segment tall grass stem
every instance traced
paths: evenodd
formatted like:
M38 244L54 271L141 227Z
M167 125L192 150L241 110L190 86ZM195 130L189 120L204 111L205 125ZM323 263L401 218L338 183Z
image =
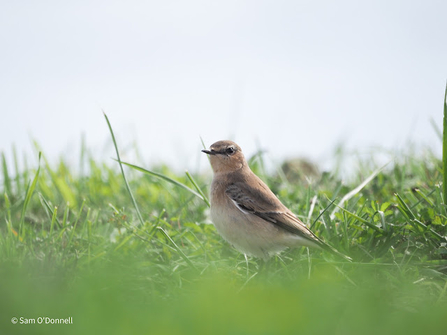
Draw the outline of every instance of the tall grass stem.
M123 177L126 187L127 190L131 198L131 200L134 206L137 213L138 218L141 224L144 225L144 221L140 212L138 206L131 190L124 171L121 161L118 148L114 134L109 120L106 114L103 112L105 118L107 122L112 138L113 143L116 151L117 159L118 162L120 167L121 173Z

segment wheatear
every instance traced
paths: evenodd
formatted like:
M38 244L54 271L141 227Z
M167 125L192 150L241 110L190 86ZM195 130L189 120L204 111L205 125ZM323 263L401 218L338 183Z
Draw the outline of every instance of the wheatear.
M209 156L214 175L211 187L210 197L211 203L211 218L220 235L242 253L265 259L289 247L298 247L303 246L320 248L342 257L347 260L352 260L347 256L343 255L325 243L307 228L305 224L301 221L285 206L279 200L264 182L251 171L239 146L231 141L219 141L211 145L210 150L201 150Z

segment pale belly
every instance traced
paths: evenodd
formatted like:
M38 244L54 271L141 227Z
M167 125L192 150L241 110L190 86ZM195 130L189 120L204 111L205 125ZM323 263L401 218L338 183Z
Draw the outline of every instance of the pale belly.
M230 214L218 207L212 205L211 210L211 218L219 234L227 241L242 253L265 259L276 253L280 252L289 246L293 246L297 242L296 237L278 227L251 214L244 213L236 208Z

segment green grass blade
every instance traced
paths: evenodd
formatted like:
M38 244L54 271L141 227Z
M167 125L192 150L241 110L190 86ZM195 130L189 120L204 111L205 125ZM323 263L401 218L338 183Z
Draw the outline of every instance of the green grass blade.
M395 196L397 197L400 209L403 215L413 224L422 229L423 232L427 231L437 238L442 240L446 240L446 237L443 236L438 233L431 228L430 228L419 220L417 218L406 203L399 194L396 193Z
M202 197L202 198L207 205L209 207L210 207L210 203L209 201L203 192L194 179L191 174L187 171L186 170L186 174L189 179L196 189Z
M63 218L62 222L62 226L65 230L68 224L68 222L70 211L70 209L67 203L66 209L65 209Z
M406 203L398 193L395 193L396 198L397 196L398 202L402 210L410 220L413 220L417 218Z
M122 175L126 186L126 188L131 198L131 200L137 213L138 218L141 224L144 225L144 221L140 212L137 204L129 185L125 174L124 171L121 161L118 148L114 134L111 125L107 116L105 113L103 113L108 125L110 131L117 156L117 160L119 164L121 172Z
M157 228L170 242L178 253L194 270L199 271L191 261L183 252L172 239L163 228L159 227L157 227Z
M40 166L41 154L39 151L38 165L38 169L34 178L31 184L29 184L27 190L22 208L21 215L19 233L22 238L24 238L24 226L25 216L26 210L29 204L37 184L38 179L40 171Z
M6 217L7 229L10 236L13 234L12 231L12 226L11 207L11 203L8 196L6 192L4 194L4 200L6 212Z
M60 227L61 227L59 222L57 218L57 209L59 208L55 207L54 208L54 212L53 210L52 215L50 229L49 235L52 236L53 229L54 227L54 223L57 222L59 226Z
M74 224L72 228L72 231L70 235L69 240L67 244L67 246L70 246L72 242L74 236L76 232L76 228L80 217L81 217L85 202L85 198L83 202L82 201L81 209L80 207L79 213Z
M52 207L44 197L43 195L39 193L39 196L43 205L46 207L43 207L47 210L49 215L52 220L56 220L56 222L59 228L63 228L62 227L57 217L54 217L54 211L52 208ZM56 209L58 207L54 207L56 211Z
M368 221L349 211L342 207L339 207L343 212L363 223L376 231L381 233L382 231L382 229L380 228Z
M313 228L316 223L320 218L334 203L336 199L335 199L331 201L330 201L329 205L324 208L324 210L320 212L320 213L311 225L310 228L310 229L314 229Z
M412 220L420 227L424 230L427 231L428 231L434 236L441 240L447 241L446 237L441 235L435 231L431 228L430 229L427 225L416 219Z
M202 137L200 135L200 139L203 149L207 149L207 148Z
M22 192L22 187L20 177L21 179L19 166L18 162L17 151L15 146L14 144L12 148L14 164L15 172L15 178L16 190L17 194L21 194Z
M42 152L41 148L37 141L34 141L34 145L37 151L41 152L41 156L46 170L50 174L52 183L55 185L60 194L64 199L67 204L72 208L77 208L77 200L76 195L73 191L72 185L69 184L68 179L72 177L67 178L68 176L61 172L61 167L64 171L69 169L61 162L57 171L53 170L50 163L47 158Z
M443 163L443 200L444 204L446 203L447 199L447 82L446 84L445 93L443 105L443 155L442 159Z
M443 140L443 136L442 132L436 123L433 117L431 117L430 120L431 126L432 124L433 129L438 137L441 141Z
M432 208L434 205L433 201L428 198L427 195L424 194L420 189L416 188L415 187L414 192L415 192L422 197L422 199L426 201Z
M155 177L162 179L171 183L188 191L201 199L206 202L207 202L203 196L195 191L184 184L162 174L148 170L138 166L125 162L120 162L123 164L136 170Z
M9 193L7 194L12 195L11 183L11 179L9 175L8 168L5 155L2 152L2 165L3 175L4 189L4 193Z

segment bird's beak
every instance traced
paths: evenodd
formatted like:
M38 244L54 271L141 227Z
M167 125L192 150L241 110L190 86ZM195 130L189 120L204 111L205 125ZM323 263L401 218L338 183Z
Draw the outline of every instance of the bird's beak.
M213 155L218 154L214 151L206 150L202 150L202 152L209 155Z

